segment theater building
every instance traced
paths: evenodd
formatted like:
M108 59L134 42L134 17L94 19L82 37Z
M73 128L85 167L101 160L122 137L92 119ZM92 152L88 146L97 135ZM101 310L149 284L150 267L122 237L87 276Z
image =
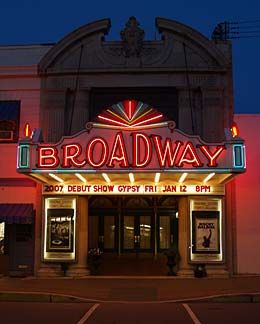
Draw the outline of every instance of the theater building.
M121 41L107 41L105 35L109 32L110 20L106 19L87 24L74 31L55 44L34 46L0 47L0 58L2 86L0 90L1 182L0 220L2 225L2 250L0 265L7 273L17 275L58 276L62 274L62 265L69 265L66 274L70 276L82 276L90 274L87 264L89 252L99 248L103 251L100 275L167 275L165 252L174 247L179 253L178 276L192 276L196 265L205 264L209 276L226 276L239 272L236 229L236 194L234 183L246 169L245 144L234 123L233 104L232 57L230 42L210 40L191 28L175 21L162 18L156 18L156 26L161 36L159 40L145 40L143 31L134 17L130 17L120 34Z

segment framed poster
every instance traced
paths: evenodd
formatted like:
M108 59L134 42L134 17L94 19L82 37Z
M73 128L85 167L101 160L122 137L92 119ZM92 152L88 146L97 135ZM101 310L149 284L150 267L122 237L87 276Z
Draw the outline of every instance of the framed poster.
M205 253L208 254L216 254L220 253L220 215L219 211L212 211L192 211L192 253L196 253L201 254Z
M56 252L60 251L67 252L73 252L74 219L74 209L65 208L57 209L53 209L49 208L47 211L47 252L52 252L50 251Z

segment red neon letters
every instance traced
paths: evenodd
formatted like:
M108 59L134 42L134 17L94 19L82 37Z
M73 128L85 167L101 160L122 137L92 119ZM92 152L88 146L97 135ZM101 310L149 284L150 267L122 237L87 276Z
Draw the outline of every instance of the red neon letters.
M72 168L92 168L96 169L103 168L144 168L148 167L157 168L193 168L202 167L206 165L213 168L218 166L217 161L225 150L224 144L219 146L213 145L194 145L191 141L185 142L178 140L174 141L170 138L163 138L158 135L150 135L143 132L136 132L130 133L117 132L113 138L108 141L107 139L100 137L91 138L84 146L78 143L71 143L62 145L60 149L58 146L45 146L41 145L38 149L38 168L55 168L60 167L65 169Z

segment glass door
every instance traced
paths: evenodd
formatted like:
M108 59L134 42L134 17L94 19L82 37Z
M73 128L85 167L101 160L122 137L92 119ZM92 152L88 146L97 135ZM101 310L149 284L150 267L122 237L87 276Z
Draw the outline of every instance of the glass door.
M115 215L111 215L107 214L108 215L89 215L89 249L95 248L99 248L105 251L113 251L117 250L117 242L116 219ZM101 213L104 214L104 212Z
M123 231L123 249L126 250L133 250L136 248L137 240L135 218L135 216L124 216Z
M123 222L122 245L124 251L133 252L152 251L152 234L153 230L152 225L152 219L151 215L145 215L134 214L130 215L123 215Z
M176 211L172 210L167 210L163 211L163 210L158 213L158 224L157 228L158 228L157 234L158 250L161 251L166 250L173 246L173 245L177 247L178 245L178 214Z
M139 244L139 248L142 250L150 250L151 248L151 233L152 229L151 224L151 216L140 216L138 219L138 228Z

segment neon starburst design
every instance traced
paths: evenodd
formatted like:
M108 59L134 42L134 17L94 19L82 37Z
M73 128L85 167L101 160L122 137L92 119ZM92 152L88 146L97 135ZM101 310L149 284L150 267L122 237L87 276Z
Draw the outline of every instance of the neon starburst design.
M136 100L126 100L108 108L97 117L102 124L95 124L96 126L103 127L116 128L129 129L161 127L167 123L162 121L164 116L153 108L148 105Z

